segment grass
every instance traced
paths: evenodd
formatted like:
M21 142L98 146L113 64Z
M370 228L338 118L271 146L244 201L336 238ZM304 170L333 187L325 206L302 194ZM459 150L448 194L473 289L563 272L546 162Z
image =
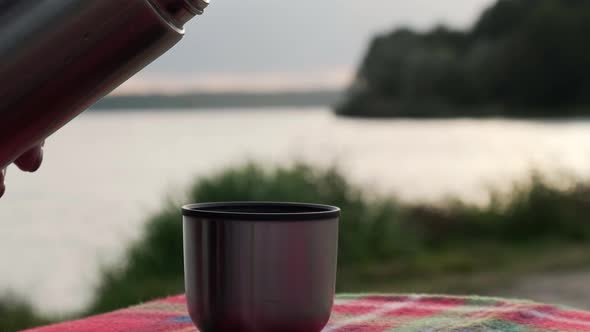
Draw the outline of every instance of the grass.
M195 202L240 200L265 201L269 200L318 202L340 206L343 211L341 222L339 261L339 291L378 290L392 290L391 285L403 285L397 290L432 290L432 286L461 292L461 276L483 274L500 281L505 272L522 272L546 269L554 262L548 259L536 260L530 258L541 254L548 258L553 252L564 252L567 248L585 248L589 246L590 226L586 216L590 215L590 183L578 182L569 186L556 186L534 171L529 178L515 184L509 193L492 192L491 204L484 206L473 205L451 200L442 205L406 204L400 202L394 197L375 197L348 182L337 168L319 169L303 164L285 168L266 169L257 164L248 164L241 167L227 169L214 176L200 179L191 187L188 201ZM149 220L144 238L129 249L126 261L121 266L106 270L94 303L89 312L101 312L160 296L182 292L182 247L181 218L177 202L173 202ZM582 249L577 249L571 265L590 263L590 255L579 255ZM482 282L464 289L485 289L486 283ZM446 286L453 280L458 280L459 287ZM563 260L559 255L552 255L557 263ZM449 282L432 282L432 278L443 281L449 278Z
M22 301L11 295L6 295L0 298L0 332L9 332L21 330L33 326L48 324L50 320L39 316L32 308L30 304Z
M339 292L376 291L458 293L484 293L523 274L554 269L569 269L590 265L590 184L585 181L570 181L568 185L556 185L535 172L527 179L515 184L509 192L492 192L490 204L485 206L467 204L459 201L450 201L437 205L403 203L390 196L376 197L349 183L337 168L320 169L304 164L268 169L252 163L238 167L224 170L215 175L199 179L190 188L187 201L196 202L242 200L263 201L267 200L317 202L340 206L343 211L341 222L338 287ZM162 296L183 292L182 234L180 202L168 202L162 210L147 221L143 237L129 247L125 260L118 265L105 268L93 303L82 315L108 311ZM0 310L0 332L4 328L2 319L7 311ZM33 324L41 321L23 314Z

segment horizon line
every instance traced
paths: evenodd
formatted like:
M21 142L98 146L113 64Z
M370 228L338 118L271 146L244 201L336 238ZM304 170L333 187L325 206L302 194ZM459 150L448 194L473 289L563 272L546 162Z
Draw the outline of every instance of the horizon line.
M172 91L168 91L164 90L160 91L147 91L143 92L139 91L135 92L122 92L114 94L110 94L106 96L107 98L130 97L149 97L154 96L171 97L175 97L193 95L241 95L263 95L304 94L327 93L342 93L347 90L344 88L333 87L333 88L326 87L326 88L291 89L275 90L241 90L237 89L233 90L198 90Z

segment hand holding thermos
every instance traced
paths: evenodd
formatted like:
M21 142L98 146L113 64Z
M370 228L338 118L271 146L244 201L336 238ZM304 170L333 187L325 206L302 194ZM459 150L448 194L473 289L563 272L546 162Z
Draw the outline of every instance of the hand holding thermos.
M38 145L28 151L22 155L14 162L16 166L22 170L28 172L34 172L40 168L43 158L43 145ZM2 169L0 172L0 197L2 197L5 191L4 179L5 179L6 170Z

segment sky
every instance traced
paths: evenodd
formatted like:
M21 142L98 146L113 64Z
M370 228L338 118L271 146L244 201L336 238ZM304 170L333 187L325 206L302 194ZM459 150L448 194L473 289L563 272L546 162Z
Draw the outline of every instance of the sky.
M302 0L295 1L277 0L211 0L211 5L203 16L198 17L186 25L186 35L178 45L116 91L119 94L156 92L173 93L189 91L259 91L337 89L347 87L373 36L403 26L424 30L441 23L458 28L470 27L485 8L492 4L493 0Z

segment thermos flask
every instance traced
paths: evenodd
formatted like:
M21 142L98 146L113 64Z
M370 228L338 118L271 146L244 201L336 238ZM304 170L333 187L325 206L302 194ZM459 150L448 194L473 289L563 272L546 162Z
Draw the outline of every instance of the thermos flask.
M43 140L174 46L184 36L184 24L205 10L210 0L0 0L0 169L5 168L20 155Z

